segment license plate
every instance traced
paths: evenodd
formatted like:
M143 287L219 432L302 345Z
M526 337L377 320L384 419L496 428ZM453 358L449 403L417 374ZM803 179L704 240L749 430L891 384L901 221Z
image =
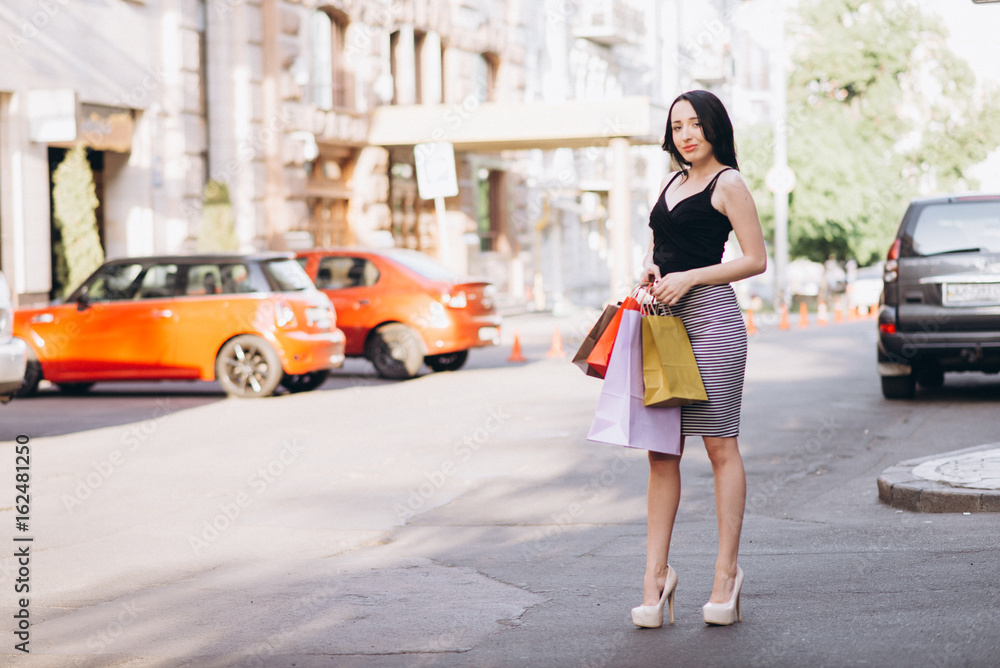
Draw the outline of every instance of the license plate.
M478 331L478 337L480 341L490 341L495 344L499 342L499 329L496 327L481 327Z
M943 303L947 306L981 306L1000 305L1000 283L955 283L943 285Z
M317 326L323 329L329 329L331 325L328 308L320 307L308 307L305 312L307 322L309 326Z

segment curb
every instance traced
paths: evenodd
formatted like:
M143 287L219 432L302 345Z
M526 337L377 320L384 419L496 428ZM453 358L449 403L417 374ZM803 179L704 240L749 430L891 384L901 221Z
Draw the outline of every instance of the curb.
M884 470L877 480L880 501L894 508L927 513L951 513L1000 512L1000 490L982 489L957 486L943 480L930 480L914 475L914 469L925 462L951 458L997 449L1000 443L993 443L902 462Z

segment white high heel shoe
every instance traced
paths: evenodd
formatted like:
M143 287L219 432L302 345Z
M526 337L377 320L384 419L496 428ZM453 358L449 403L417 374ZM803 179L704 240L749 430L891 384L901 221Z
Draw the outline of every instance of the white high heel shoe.
M717 625L731 625L737 621L741 621L740 600L740 592L744 577L742 569L737 565L737 572L733 592L729 600L725 603L718 603L708 602L703 607L703 615L705 623Z
M674 595L678 579L676 572L668 564L665 585L657 604L637 606L631 610L632 621L637 626L647 628L660 628L663 624L663 611L665 602L669 602L669 618L670 624L674 624Z

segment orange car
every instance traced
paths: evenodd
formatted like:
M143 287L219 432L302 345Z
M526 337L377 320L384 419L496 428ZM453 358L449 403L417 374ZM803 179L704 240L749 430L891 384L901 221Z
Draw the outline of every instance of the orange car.
M328 298L317 290L290 253L265 253L249 255L214 255L134 258L109 261L99 268L63 303L15 312L14 335L28 345L28 365L18 397L34 394L42 377L69 393L85 392L97 381L191 379L218 380L227 394L242 397L271 396L280 383L293 392L315 389L327 378L330 369L343 365L345 337L336 326L335 312Z
M470 348L498 344L500 320L494 305L495 286L486 281L465 281L426 255L415 251L402 249L369 250L347 248L343 249L320 249L298 252L298 259L318 288L330 297L338 313L339 325L346 335L346 355L368 357L381 377L408 378L415 376L424 361L433 371L458 370L465 362Z

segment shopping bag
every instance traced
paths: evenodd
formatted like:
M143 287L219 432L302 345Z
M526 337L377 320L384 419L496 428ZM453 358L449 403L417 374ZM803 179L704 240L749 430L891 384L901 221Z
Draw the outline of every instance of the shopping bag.
M623 310L618 332L593 421L587 436L588 440L649 450L666 454L681 455L681 416L679 407L645 407L643 386L641 321L643 317L637 310Z
M588 376L601 377L601 375L587 363L587 358L592 351L599 338L604 332L619 309L620 305L607 305L598 320L587 335L574 357L572 362L584 371Z
M680 406L708 399L686 329L681 318L672 316L651 315L641 319L644 391L645 406Z
M586 359L589 368L594 371L595 377L604 378L619 327L622 315L626 310L632 310L638 314L640 307L639 302L631 295L624 300L595 344L592 350Z

